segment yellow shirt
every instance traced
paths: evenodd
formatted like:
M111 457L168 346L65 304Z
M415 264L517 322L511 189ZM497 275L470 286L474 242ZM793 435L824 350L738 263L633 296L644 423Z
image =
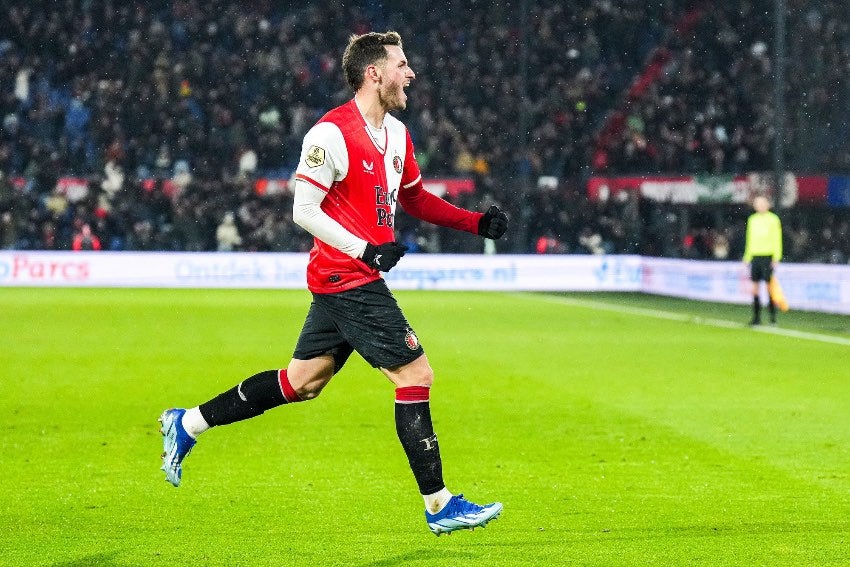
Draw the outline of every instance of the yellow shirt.
M743 258L743 262L750 262L753 256L770 256L777 262L782 258L782 235L781 222L778 216L769 210L762 213L754 213L750 215L747 222L745 251Z

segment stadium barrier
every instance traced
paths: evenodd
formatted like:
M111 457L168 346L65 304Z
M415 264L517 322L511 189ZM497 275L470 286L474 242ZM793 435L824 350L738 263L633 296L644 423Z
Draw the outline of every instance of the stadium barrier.
M400 265L384 276L392 289L523 291L606 291L641 292L710 301L745 304L751 302L748 272L743 263L655 258L627 255L448 255L408 254ZM283 253L208 253L0 251L0 287L133 287L156 288L305 288L307 254ZM791 309L850 314L850 265L781 264L776 271Z
M748 270L743 263L652 258L642 259L642 282L639 290L646 293L728 303L751 303L751 286ZM781 263L775 272L791 309L832 313L850 314L850 265L803 264ZM766 290L762 289L763 301L767 299Z

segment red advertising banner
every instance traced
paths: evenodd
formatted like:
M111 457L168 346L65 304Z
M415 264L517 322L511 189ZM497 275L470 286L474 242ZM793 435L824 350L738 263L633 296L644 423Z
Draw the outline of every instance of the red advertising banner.
M434 194L441 197L445 195L453 197L463 193L469 193L474 192L475 188L474 180L468 178L443 178L439 179L423 179L423 185L425 189Z
M822 176L796 176L798 193L798 204L804 204L821 205L827 203L827 191L830 181L830 177Z

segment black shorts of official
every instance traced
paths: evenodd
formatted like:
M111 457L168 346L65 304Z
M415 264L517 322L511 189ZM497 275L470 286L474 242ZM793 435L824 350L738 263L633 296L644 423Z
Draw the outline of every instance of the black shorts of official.
M313 299L293 355L294 359L307 360L326 354L333 355L335 364L334 373L339 371L353 351L357 351L374 368L394 368L411 362L425 353L418 339L382 278L362 286L341 292L328 294L313 294Z
M753 256L751 263L751 281L755 282L762 281L768 282L771 278L773 273L772 260L772 256Z

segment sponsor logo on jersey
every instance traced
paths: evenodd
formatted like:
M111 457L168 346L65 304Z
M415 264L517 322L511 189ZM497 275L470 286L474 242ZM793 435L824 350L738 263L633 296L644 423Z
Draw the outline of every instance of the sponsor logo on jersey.
M402 172L402 168L403 164L401 158L397 155L396 154L393 158L392 163L393 167L396 172L400 174Z
M305 160L306 164L310 167L319 167L325 163L325 150L322 148L315 145L312 145L307 152Z
M411 350L415 350L419 347L419 343L418 338L412 329L408 329L405 338L405 343L407 347Z

